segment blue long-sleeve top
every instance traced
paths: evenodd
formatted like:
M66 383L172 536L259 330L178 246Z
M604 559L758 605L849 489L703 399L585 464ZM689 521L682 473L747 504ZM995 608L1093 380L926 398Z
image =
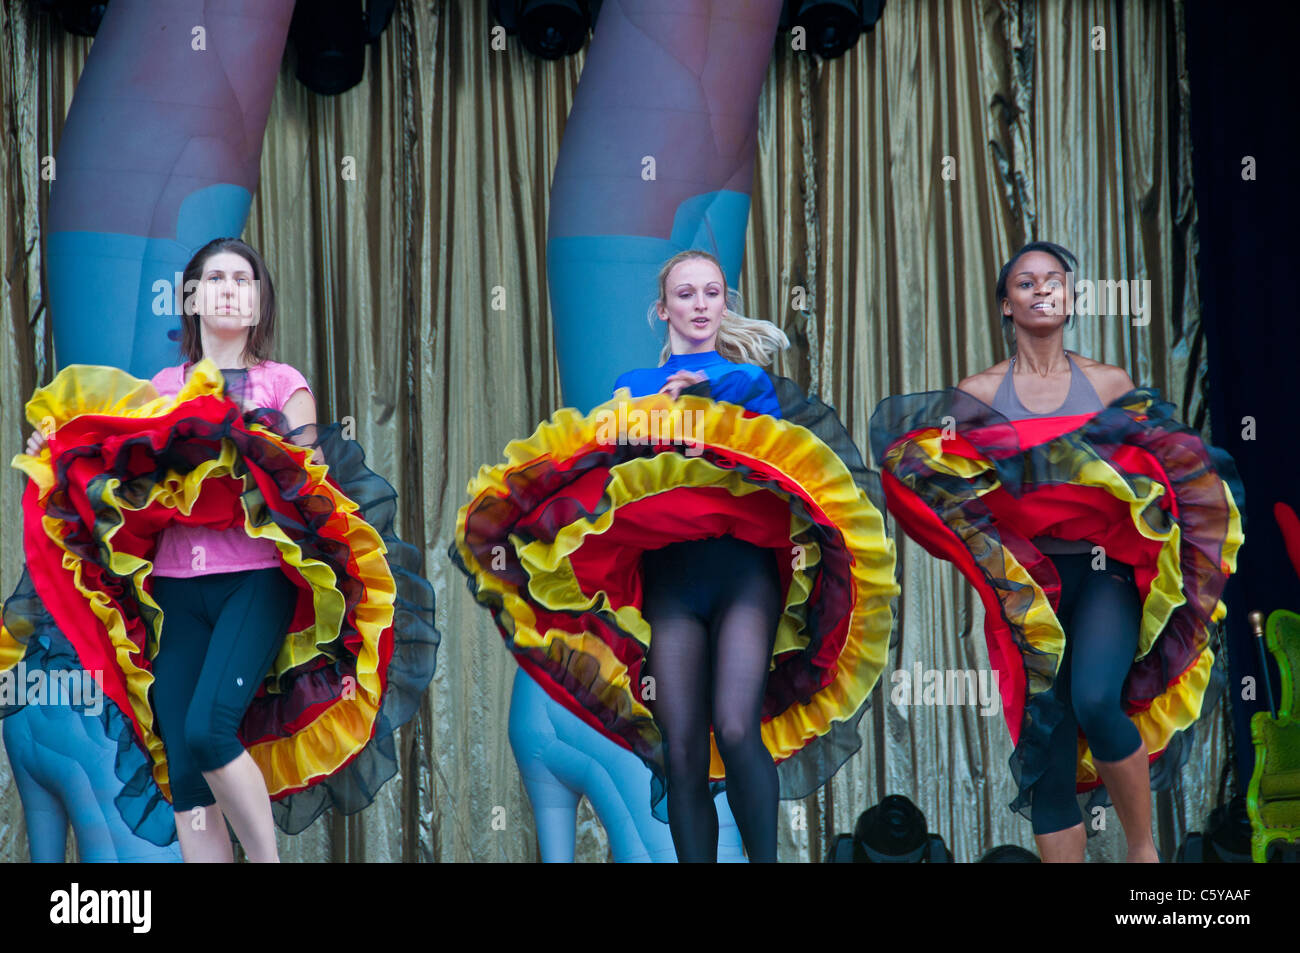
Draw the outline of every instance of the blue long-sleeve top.
M615 383L615 390L626 386L634 398L657 393L673 373L683 369L706 374L713 400L741 404L749 410L778 418L782 417L778 400L770 378L762 369L755 365L731 362L712 350L707 352L673 355L660 367L635 369L620 375Z

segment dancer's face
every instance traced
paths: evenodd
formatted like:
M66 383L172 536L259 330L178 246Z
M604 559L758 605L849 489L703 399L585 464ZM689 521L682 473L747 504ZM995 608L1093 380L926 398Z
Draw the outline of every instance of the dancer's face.
M686 259L672 268L665 283L665 301L658 306L659 317L668 323L670 350L675 354L704 352L714 349L726 302L725 281L718 267L706 259Z
M1002 315L1011 317L1016 327L1039 333L1054 330L1064 324L1067 318L1066 277L1062 263L1052 255L1041 251L1033 251L1021 256L1014 264L1007 281L1006 296L1001 303Z
M195 295L195 309L208 331L228 334L235 330L249 328L257 324L260 318L260 295L252 264L236 252L224 251L210 256L204 264Z

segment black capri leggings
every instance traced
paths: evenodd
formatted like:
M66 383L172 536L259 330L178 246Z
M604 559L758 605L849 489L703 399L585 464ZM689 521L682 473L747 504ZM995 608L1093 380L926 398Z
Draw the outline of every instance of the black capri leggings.
M154 580L153 595L165 615L154 664L153 702L167 757L174 811L182 811L216 803L202 773L226 766L245 751L237 736L237 728L281 646L294 609L297 589L279 568L269 568L185 578L158 577Z
M1121 707L1121 689L1136 654L1141 608L1131 566L1108 559L1104 569L1092 569L1093 554L1050 554L1062 581L1059 614L1066 636L1066 647L1054 689L1067 711L1051 735L1047 768L1030 793L1033 833L1046 834L1068 829L1082 822L1076 795L1077 733L1081 725L1095 760L1119 761L1137 751L1142 737Z

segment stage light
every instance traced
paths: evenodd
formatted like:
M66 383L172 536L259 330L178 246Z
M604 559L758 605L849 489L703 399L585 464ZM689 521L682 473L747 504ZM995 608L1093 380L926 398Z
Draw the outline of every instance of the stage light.
M993 848L988 851L979 859L979 863L1041 863L1040 858L1035 854L1018 845L1004 844Z
M364 75L365 46L377 39L386 27L396 6L396 0L311 0L296 3L290 29L289 37L297 52L297 78L315 92L327 95L338 94L358 84ZM92 37L96 34L109 3L84 0L37 0L37 10L56 17L64 29L73 34Z
M853 838L853 863L889 863L952 862L952 857L941 837L928 833L924 815L906 796L890 795L861 815L855 827Z
M490 7L491 15L511 35L518 35L524 48L535 55L551 61L575 53L582 49L599 13L600 0L493 0Z
M107 2L87 2L87 0L39 0L37 7L38 11L54 15L66 31L76 35L92 37L96 34L107 7Z
M382 33L392 16L396 0L371 0L367 5L360 0L312 0L296 4L290 28L290 38L297 52L297 78L312 91L325 95L339 94L358 84L364 75L365 47Z
M1251 824L1246 810L1245 797L1238 794L1226 804L1222 803L1211 811L1207 823L1207 832L1203 835L1199 832L1190 832L1175 855L1174 863L1251 863Z
M872 30L883 12L884 0L787 0L781 15L780 30L786 30L794 26L803 27L807 34L807 48L825 59L838 57L852 47L862 32Z

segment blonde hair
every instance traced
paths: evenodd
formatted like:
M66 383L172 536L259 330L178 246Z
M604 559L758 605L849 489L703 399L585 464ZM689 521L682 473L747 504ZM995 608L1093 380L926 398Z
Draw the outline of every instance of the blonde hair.
M657 329L660 320L658 309L666 304L666 283L671 270L681 262L698 259L711 262L723 277L727 307L723 314L716 340L715 348L721 357L734 363L745 363L763 366L772 363L778 352L790 346L789 338L778 326L768 320L749 318L738 312L741 305L739 292L726 286L725 274L718 259L707 251L694 249L676 253L662 266L657 279L658 297L649 309L648 316L651 327ZM668 336L660 354L661 366L671 355L671 336Z

